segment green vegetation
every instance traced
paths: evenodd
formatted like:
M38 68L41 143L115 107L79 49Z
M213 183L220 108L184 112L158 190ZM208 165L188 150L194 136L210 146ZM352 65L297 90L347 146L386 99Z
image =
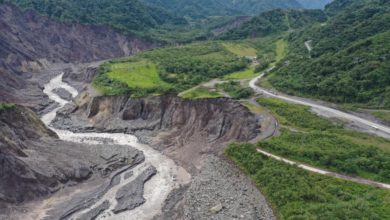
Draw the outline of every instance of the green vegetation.
M108 25L116 30L126 34L135 34L147 39L164 43L175 43L177 42L186 43L197 40L204 40L212 36L210 31L217 27L223 26L231 19L238 15L251 15L277 8L302 8L298 2L289 0L264 0L256 2L249 0L234 1L228 0L200 0L196 1L190 0L103 0L96 1L92 0L85 0L81 1L75 0L1 0L0 4L7 3L11 3L25 9L32 9L45 16L62 21L87 24Z
M223 45L226 49L235 54L239 56L248 56L255 57L257 53L256 49L253 48L247 45L238 43L223 43Z
M368 186L336 179L335 178L312 173L283 163L266 157L256 152L256 146L249 144L232 144L227 148L225 153L229 157L243 170L252 178L258 188L267 198L275 210L278 219L330 219L334 220L343 219L376 219L380 220L389 219L390 213L390 190L379 189Z
M6 0L3 2L11 2L23 8L31 8L44 15L64 21L88 24L105 24L125 33L132 33L160 26L161 25L179 25L186 24L186 21L182 18L173 16L173 15L163 10L146 6L141 2L137 0L101 0L97 1L91 0L86 0L82 1L76 0L69 0L65 1L59 0L33 0Z
M249 61L244 58L240 58L228 51L219 43L211 42L209 43L197 43L184 46L170 47L144 52L132 57L125 59L111 61L101 66L99 76L95 79L94 84L100 91L107 95L130 94L140 96L157 93L170 92L178 93L187 90L212 79L222 77L227 74L247 68Z
M287 31L291 29L299 29L312 24L320 22L325 22L327 18L324 12L320 10L287 10L277 9L267 12L265 12L255 17L249 21L242 24L242 25L223 34L220 38L226 40L235 40L239 39L259 37L263 37L271 35L280 34Z
M251 79L255 77L256 76L254 70L255 72L255 66L252 66L244 70L232 73L227 75L223 77L223 79L228 80L240 80Z
M283 128L281 135L266 141L258 143L259 147L279 155L326 169L351 175L358 176L383 182L390 183L390 142L389 140L345 129L340 125L335 124L310 112L308 107L286 103L275 99L270 99L262 98L258 100L259 104L270 109L275 115Z
M287 42L282 39L281 39L276 42L276 59L275 57L276 62L278 62L282 60L286 55L287 51L286 52L287 48Z
M156 65L154 63L144 60L139 61L119 63L115 63L110 66L110 71L106 74L108 74L109 78L125 83L131 88L141 88L139 89L147 88L145 89L162 87L169 88L169 85L160 79L158 74Z
M199 0L195 1L191 0L145 0L146 3L154 7L162 8L172 13L187 17L192 19L196 19L203 18L210 16L224 16L247 15L257 15L258 13L270 10L277 8L301 8L302 6L298 2L289 0L264 0L260 1L246 0L235 1L229 0Z
M380 119L387 123L390 123L390 111L384 110L379 110L373 111L375 110L370 110L370 112L371 114L379 119Z
M250 112L257 113L267 113L270 111L268 110L267 109L263 107L250 102L250 101L245 100L241 100L240 102L243 106L247 107L250 111Z
M216 98L223 97L222 95L215 91L211 91L210 89L200 86L187 90L180 94L180 97L187 99L197 99L212 98Z
M0 102L0 112L3 111L7 110L12 109L15 107L15 104L9 103Z
M327 13L333 16L325 25L317 24L303 30L292 33L288 36L289 51L285 59L290 61L288 66L280 66L269 79L270 83L279 90L296 95L314 97L337 103L356 103L369 108L383 108L390 109L390 30L390 1L362 0L357 1L335 0L327 9ZM312 49L310 56L304 45L307 40L312 40Z
M230 81L225 83L219 84L218 83L217 88L221 89L229 94L229 96L235 99L243 99L248 98L253 95L253 92L251 88L243 88L240 84L240 82L232 81Z
M165 92L174 91L169 84L161 80L158 74L156 65L148 60L132 58L128 60L119 60L106 63L100 66L99 73L93 83L96 88L105 95L113 95L126 94L135 97L141 97L150 94L157 94Z

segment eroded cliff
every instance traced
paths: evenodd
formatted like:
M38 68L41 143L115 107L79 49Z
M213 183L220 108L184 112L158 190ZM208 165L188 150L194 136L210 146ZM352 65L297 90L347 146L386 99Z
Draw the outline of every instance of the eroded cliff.
M154 45L134 36L125 36L120 34L105 26L85 25L59 22L51 20L49 18L38 15L31 10L24 11L14 6L3 3L0 7L0 75L2 80L0 82L0 101L9 101L24 104L30 102L30 97L34 95L39 95L39 84L30 82L32 78L42 75L42 71L54 64L71 63L83 63L130 55L146 49L154 47Z
M76 100L77 104L69 105L61 111L53 123L58 128L76 131L90 131L123 132L137 135L144 141L167 154L187 168L201 167L202 155L209 153L218 153L229 141L247 141L256 137L259 133L260 123L259 119L246 108L235 101L223 98L219 99L185 100L172 95L165 95L138 99L128 98L124 96L110 97L91 97L84 93Z
M142 153L130 147L108 145L86 145L67 142L59 140L57 135L46 127L34 112L24 107L16 106L14 108L0 111L0 209L5 207L7 204L27 202L42 197L46 196L62 188L92 178L104 178L117 169L126 165L142 161L143 157Z

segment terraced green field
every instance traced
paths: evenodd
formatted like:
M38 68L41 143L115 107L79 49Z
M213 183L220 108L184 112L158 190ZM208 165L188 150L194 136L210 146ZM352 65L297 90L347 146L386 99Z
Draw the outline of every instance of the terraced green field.
M140 60L140 61L117 63L115 63L110 66L110 71L106 74L112 79L117 80L126 84L131 88L149 89L154 88L164 88L168 89L170 86L169 84L160 79L156 65L150 61L146 60Z
M235 43L223 43L223 46L229 51L239 56L252 56L252 57L256 56L257 52L257 50L253 48L252 47L245 44Z
M255 66L254 66L249 67L249 68L242 71L235 72L227 75L222 79L227 80L240 80L251 79L255 77L256 75L254 71L255 71Z

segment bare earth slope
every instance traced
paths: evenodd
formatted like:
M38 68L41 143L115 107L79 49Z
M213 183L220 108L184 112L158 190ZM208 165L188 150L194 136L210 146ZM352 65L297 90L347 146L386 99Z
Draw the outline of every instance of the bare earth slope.
M1 79L0 83L0 101L8 100L23 103L28 101L25 95L30 95L28 91L34 90L37 86L26 81L35 75L33 74L48 68L51 64L66 63L82 63L124 56L153 47L153 45L135 37L122 35L105 26L91 26L53 21L46 17L41 16L30 10L23 11L15 6L2 4L0 7L0 73ZM14 92L21 89L27 90L23 96Z
M259 132L260 122L258 118L237 102L227 99L186 100L170 95L140 99L133 99L125 97L89 97L82 94L77 101L78 105L69 106L58 114L58 116L53 123L58 128L79 131L92 130L110 132L121 132L135 134L156 148L162 151L177 161L187 169L201 166L202 157L207 153L218 152L230 141L247 141L255 138Z
M92 177L100 179L107 177L110 173L119 168L137 161L142 161L143 156L141 152L129 147L108 145L88 145L76 144L59 140L57 135L46 127L34 112L24 107L16 106L16 108L0 111L0 162L1 166L0 177L0 209L5 208L6 204L17 204L30 201L38 198L47 196L56 191L67 186L86 180ZM103 158L111 158L108 160Z

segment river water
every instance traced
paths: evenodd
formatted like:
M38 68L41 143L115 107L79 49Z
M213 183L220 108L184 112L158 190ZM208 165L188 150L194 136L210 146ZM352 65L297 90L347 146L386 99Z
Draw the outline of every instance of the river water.
M42 120L46 125L57 133L60 139L73 142L87 144L104 144L102 139L110 139L114 144L130 146L143 152L145 156L145 162L134 168L133 172L135 177L145 169L151 165L157 169L157 174L145 183L144 192L144 197L146 201L144 204L132 210L120 213L116 215L111 212L116 203L115 195L120 188L133 180L133 178L125 179L122 173L121 183L108 191L92 208L98 206L105 200L109 200L111 204L110 209L100 215L98 219L128 220L131 219L151 219L160 213L165 200L170 192L181 185L190 183L191 178L190 174L183 168L175 164L174 161L147 145L141 144L135 136L121 133L75 133L65 130L60 130L50 127L51 122L55 119L57 111L69 102L61 98L52 91L60 87L71 93L74 99L78 94L78 91L68 84L62 81L63 73L53 79L44 86L44 93L52 100L58 103L58 107L43 116ZM78 216L88 211L88 209L75 214L74 219Z

